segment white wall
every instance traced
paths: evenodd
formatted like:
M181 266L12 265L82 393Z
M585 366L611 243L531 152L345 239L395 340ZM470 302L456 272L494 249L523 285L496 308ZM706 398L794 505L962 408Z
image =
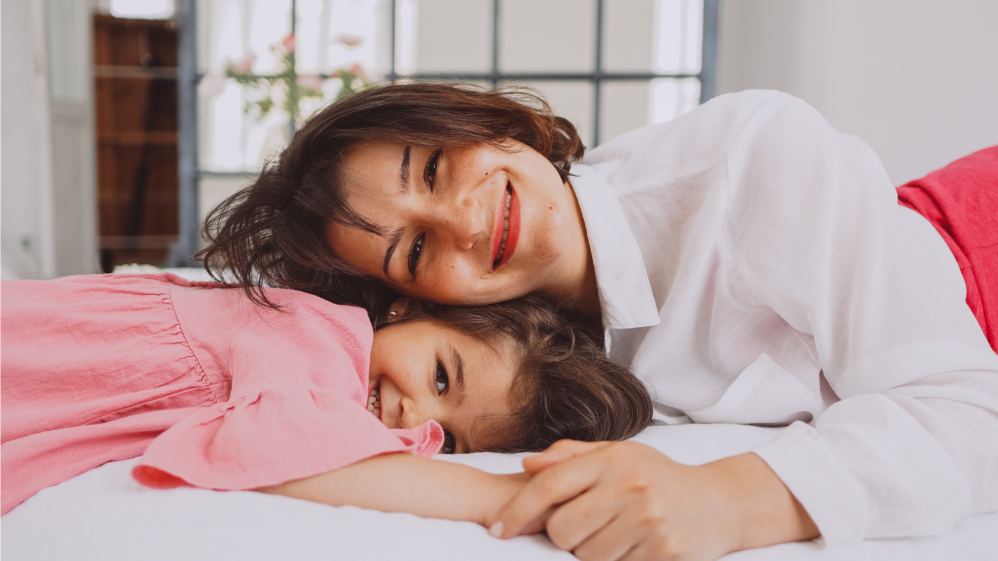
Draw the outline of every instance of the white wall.
M2 97L2 114L0 118L0 142L2 146L2 161L0 165L2 244L3 278L26 278L40 276L43 258L51 255L51 241L46 235L51 226L50 216L40 210L50 197L46 163L47 136L43 131L47 129L47 107L45 102L44 59L35 53L39 45L33 36L31 2L3 0L0 22L2 26L2 52L0 90Z
M0 172L2 239L2 278L45 278L98 271L92 82L90 3L76 0L2 0L2 55L0 87L3 101L0 119L0 142L3 150Z
M964 155L998 143L998 1L989 0L721 0L718 92L723 93L752 88L775 88L803 98L822 113L839 130L860 136L875 149L896 185L918 177Z

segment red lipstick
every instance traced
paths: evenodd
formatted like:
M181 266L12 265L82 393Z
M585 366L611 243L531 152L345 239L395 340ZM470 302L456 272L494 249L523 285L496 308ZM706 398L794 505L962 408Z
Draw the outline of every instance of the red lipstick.
M506 200L508 195L508 183L507 188L503 190L502 197L497 206L494 224L495 225L491 252L491 261L494 270L497 264L499 250L501 245L504 228Z
M518 240L520 228L520 209L519 200L511 184L507 183L507 187L506 191L510 200L509 209L510 209L508 223L505 247L502 251L502 255L494 254L493 269L497 268L509 261L513 254ZM498 258L498 262L494 261ZM506 211L504 206L503 211Z

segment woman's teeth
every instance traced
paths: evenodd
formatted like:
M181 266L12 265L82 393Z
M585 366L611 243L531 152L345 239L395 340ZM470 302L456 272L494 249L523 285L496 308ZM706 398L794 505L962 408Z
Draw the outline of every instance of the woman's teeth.
M507 241L509 226L509 221L512 193L507 186L506 198L505 203L502 236L496 259L494 262L494 267L500 263L503 257Z
M380 398L379 394L380 386L375 386L370 392L368 401L367 408L370 412L380 419Z

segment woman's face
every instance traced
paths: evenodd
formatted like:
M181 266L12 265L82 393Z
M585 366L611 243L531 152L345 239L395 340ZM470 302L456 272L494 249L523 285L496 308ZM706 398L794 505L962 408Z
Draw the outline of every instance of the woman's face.
M382 230L382 236L335 223L327 230L329 247L349 263L403 293L440 303L463 305L495 303L538 290L557 296L569 295L584 278L590 257L580 212L573 191L544 156L519 142L509 141L510 152L482 144L444 149L388 144L367 144L359 146L345 159L342 178L350 207Z
M430 320L416 320L387 326L375 332L370 367L369 406L388 428L413 428L429 420L436 420L445 430L444 453L464 453L481 449L472 432L476 420L484 416L509 414L510 408L507 399L515 374L514 346L512 341L493 347L479 340Z

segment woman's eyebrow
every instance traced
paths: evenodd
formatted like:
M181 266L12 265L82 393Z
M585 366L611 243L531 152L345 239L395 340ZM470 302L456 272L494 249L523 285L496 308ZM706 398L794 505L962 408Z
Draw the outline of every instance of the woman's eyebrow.
M460 405L464 398L465 384L463 362L461 357L454 346L450 346L451 361L456 371L455 380L458 392L458 400L457 404Z
M389 273L389 268L392 257L404 234L404 227L400 227L393 232L388 238L389 244L386 250L383 266L383 271L386 277L391 281L391 277Z
M410 159L411 147L407 145L404 149L399 178L400 178L401 190L403 194L408 193L409 188L410 166Z

